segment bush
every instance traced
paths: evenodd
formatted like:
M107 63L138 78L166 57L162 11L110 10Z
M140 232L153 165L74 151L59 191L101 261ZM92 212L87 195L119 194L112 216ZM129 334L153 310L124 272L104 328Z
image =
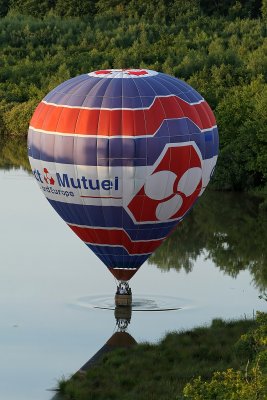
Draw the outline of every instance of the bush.
M17 135L21 136L21 132L26 136L28 129L30 120L34 110L38 104L38 100L33 99L26 102L17 104L10 110L3 114L3 121L6 131L13 135Z

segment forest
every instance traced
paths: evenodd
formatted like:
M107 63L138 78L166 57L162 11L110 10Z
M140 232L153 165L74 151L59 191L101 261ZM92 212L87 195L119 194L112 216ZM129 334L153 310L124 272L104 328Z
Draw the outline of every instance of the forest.
M0 0L0 137L26 137L29 120L36 106L48 92L64 80L93 70L111 68L148 68L170 74L187 82L202 94L214 111L219 129L220 141L220 153L212 187L217 190L255 191L264 192L267 186L267 83L267 0L216 1L208 0L158 0L145 2L138 0L101 0L97 1L81 0L77 2L73 0Z

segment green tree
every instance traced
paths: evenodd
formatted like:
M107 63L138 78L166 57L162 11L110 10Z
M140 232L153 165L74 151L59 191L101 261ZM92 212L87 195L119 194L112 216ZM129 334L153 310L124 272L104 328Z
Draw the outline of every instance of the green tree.
M70 16L77 17L92 16L95 12L95 3L94 1L86 0L72 1L74 0L57 0L56 3L54 10L57 15L62 16Z
M10 0L10 8L15 11L21 14L32 15L32 16L41 17L45 16L55 4L55 0L40 0L38 1L34 0Z
M216 114L221 133L220 140L222 148L218 164L218 169L215 178L215 183L225 181L225 189L243 190L241 189L264 185L267 169L267 165L262 163L265 157L267 147L266 126L266 117L261 111L261 106L266 103L267 90L267 86L260 78L251 82L252 84L235 87L227 93L216 109Z
M200 377L195 379L193 382L186 385L183 391L184 397L189 400L223 400L227 399L236 400L266 400L265 389L266 391L266 380L258 366L250 369L248 373L231 369L221 372L215 372L210 381L203 381Z
M261 9L262 16L265 21L267 20L267 0L262 0L262 4Z
M27 133L29 125L30 120L34 110L38 103L38 99L31 99L29 101L15 105L11 110L6 112L3 117L4 123L7 131L14 135L21 135L21 132L24 132L24 136Z
M10 0L0 0L0 17L5 17L3 16L7 15L9 8L10 4Z

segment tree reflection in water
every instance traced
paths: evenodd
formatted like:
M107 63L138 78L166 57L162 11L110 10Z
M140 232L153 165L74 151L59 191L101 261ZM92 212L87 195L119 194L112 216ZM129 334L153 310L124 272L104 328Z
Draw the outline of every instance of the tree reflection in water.
M5 169L20 168L20 167L27 171L31 171L31 170L27 154L27 143L26 138L24 139L22 138L2 136L0 134L0 169Z
M191 212L187 215L185 219L165 242L149 259L149 263L167 271L173 268L177 270L183 269L187 272L191 272L198 256L204 255L206 259L212 260L217 267L232 277L236 277L241 270L249 270L253 277L253 283L262 291L267 289L267 214L264 208L262 199L242 193L214 192L207 192Z

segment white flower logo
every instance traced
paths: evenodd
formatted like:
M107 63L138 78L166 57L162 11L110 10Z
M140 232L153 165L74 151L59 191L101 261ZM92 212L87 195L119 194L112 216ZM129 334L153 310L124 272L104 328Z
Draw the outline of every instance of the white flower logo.
M198 186L202 177L202 169L198 167L194 167L188 169L181 177L177 183L178 176L175 173L167 170L160 171L153 174L148 178L145 184L144 189L146 195L153 200L158 200L159 202L156 208L156 218L160 221L168 220L176 214L182 206L185 197L189 197L194 193Z

